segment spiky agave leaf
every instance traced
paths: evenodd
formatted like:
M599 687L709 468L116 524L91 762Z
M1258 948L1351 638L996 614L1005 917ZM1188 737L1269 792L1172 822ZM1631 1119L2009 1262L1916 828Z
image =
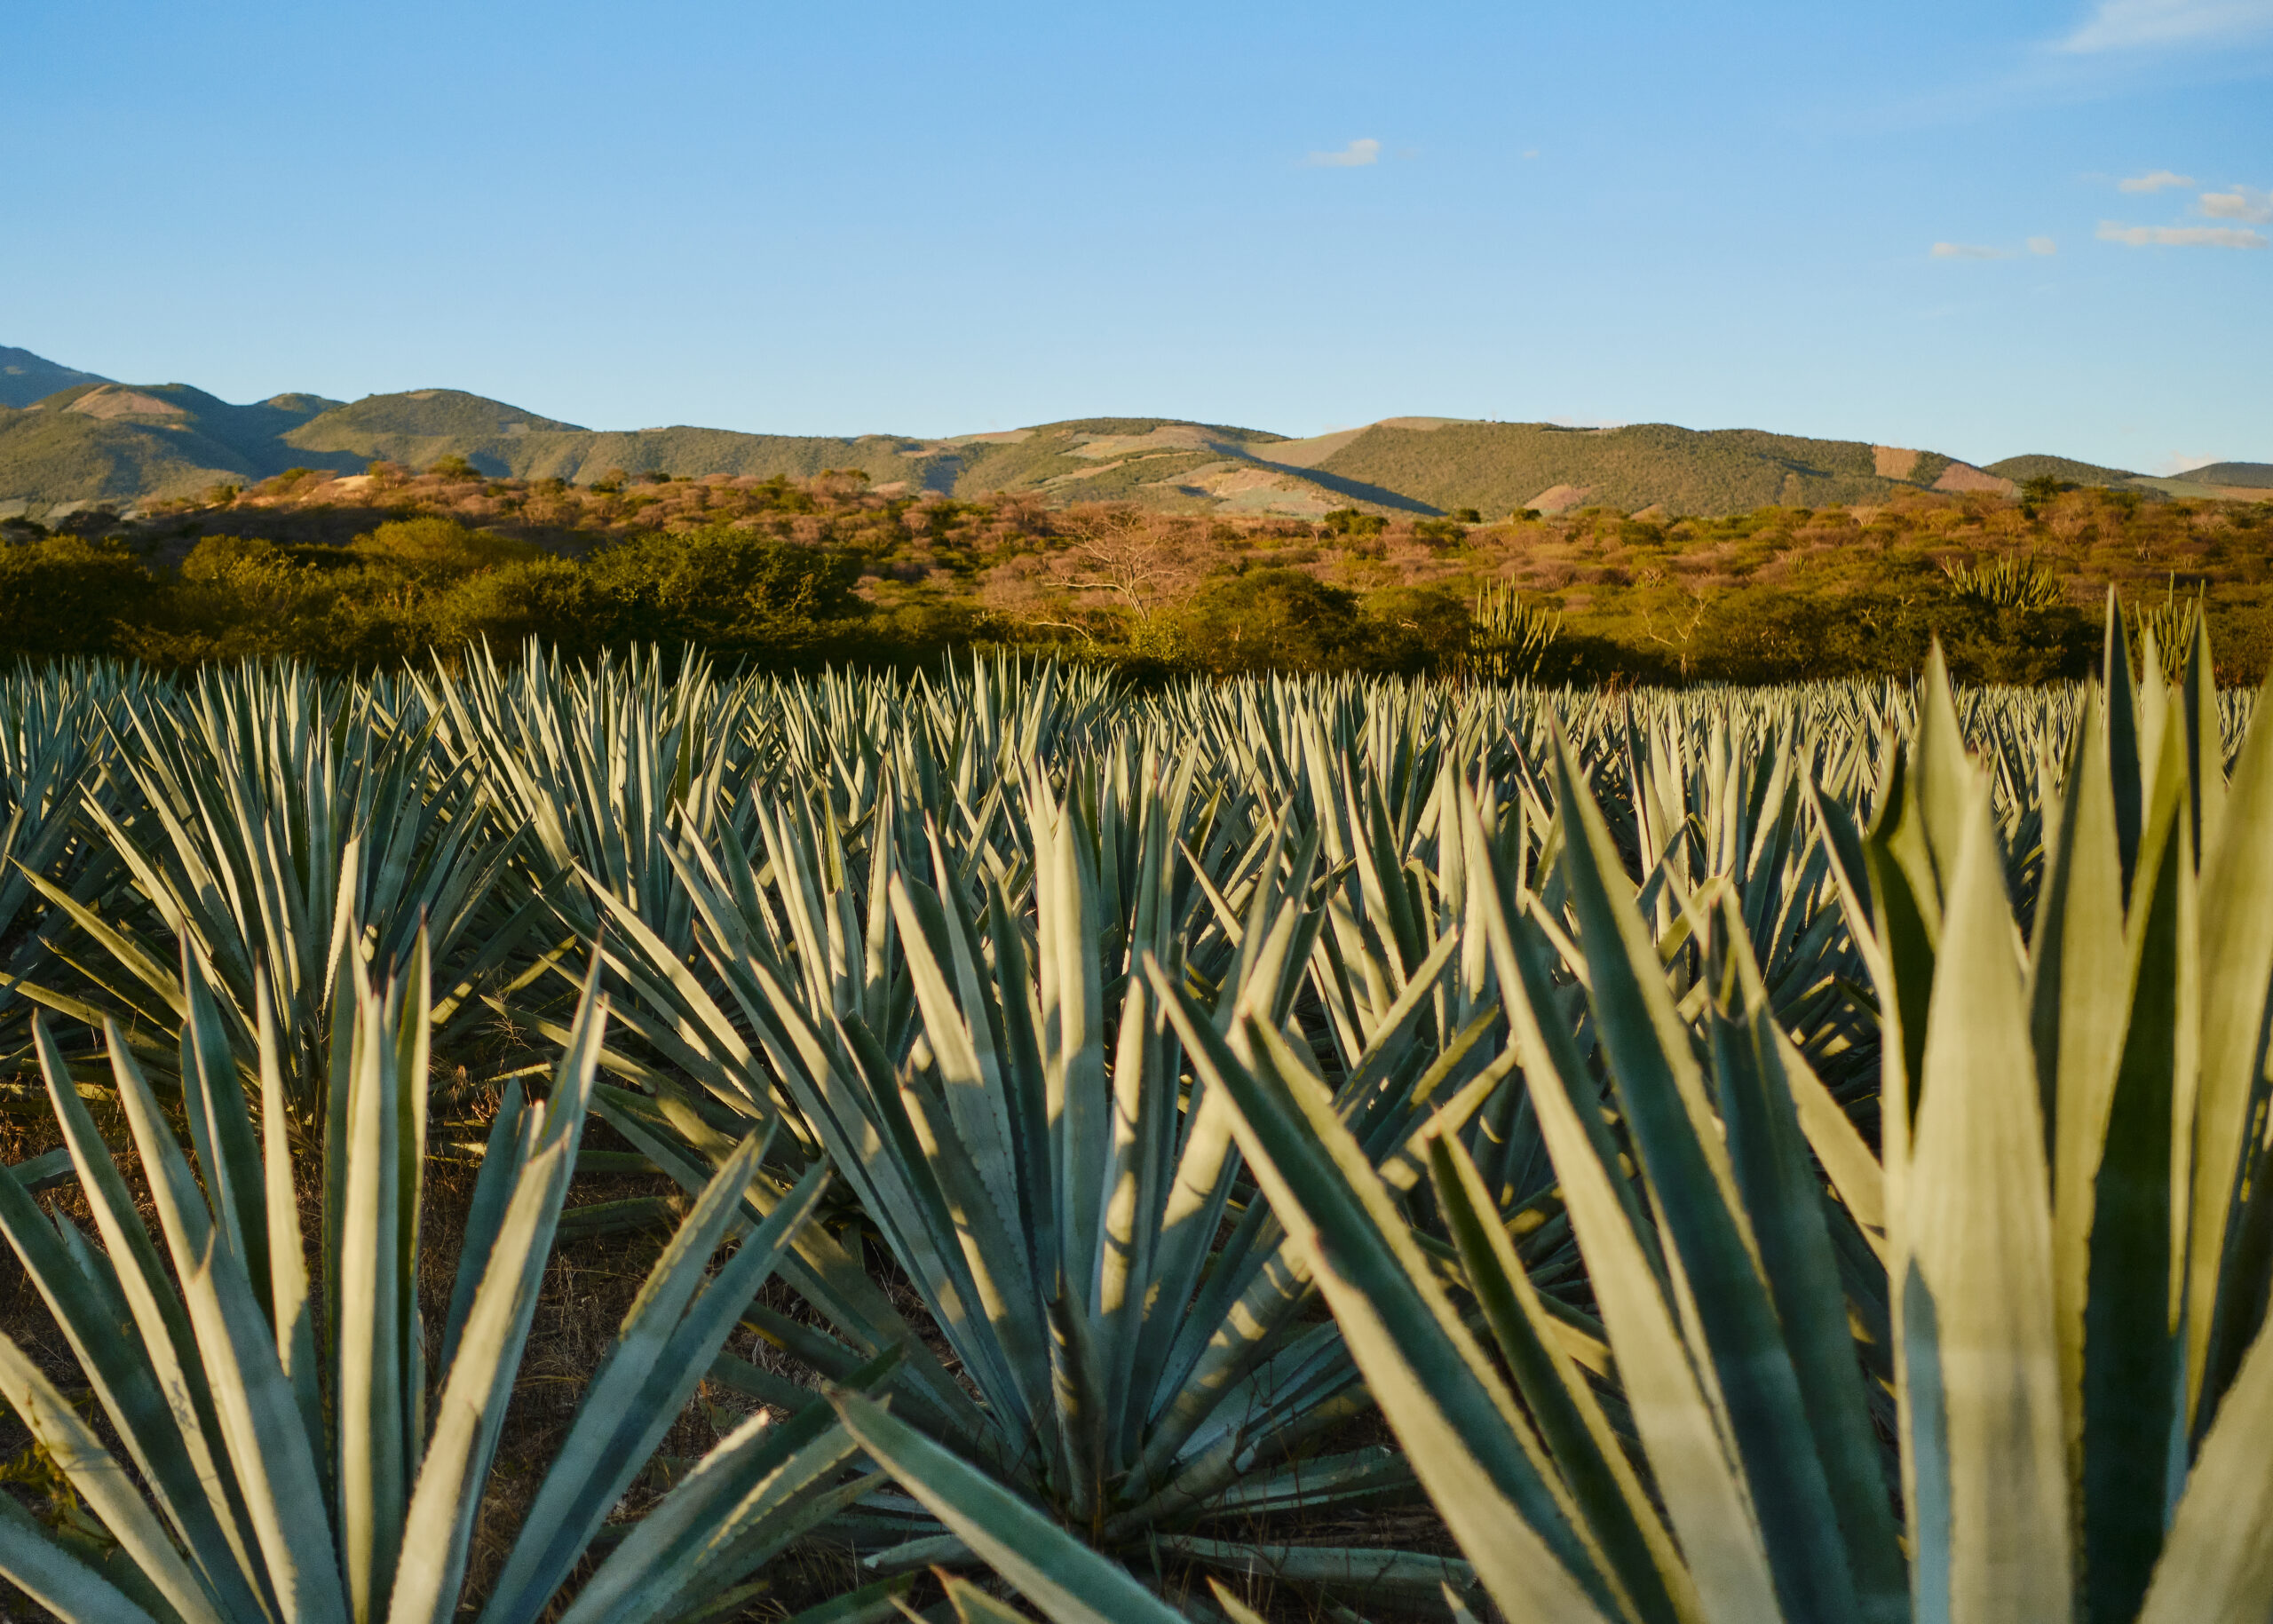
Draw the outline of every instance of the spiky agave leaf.
M81 897L44 875L30 883L99 950L80 966L98 1009L133 1026L139 1018L170 1026L185 1014L172 963L186 945L208 965L218 1007L241 1051L255 1047L255 1003L265 997L276 1026L292 1109L311 1123L321 1115L334 985L349 954L364 954L387 977L404 973L424 933L430 961L446 973L438 1015L447 1020L474 980L513 950L529 916L494 893L520 837L492 819L491 796L468 766L447 767L433 749L434 723L391 710L382 691L327 684L305 672L251 665L202 672L194 689L129 709L120 734L118 781L130 794L82 793L81 819L126 883L102 897ZM461 961L457 941L485 910L494 914L482 950ZM89 1006L64 988L26 989L57 1010L78 1016Z
M0 1179L0 1224L71 1343L135 1466L140 1488L9 1340L0 1337L0 1388L120 1544L102 1572L18 1516L0 1521L0 1570L65 1619L191 1624L448 1620L460 1604L467 1551L587 1112L606 1012L592 976L546 1102L532 1106L510 1089L487 1145L431 1406L417 1303L418 1200L430 1009L422 944L405 979L375 988L357 957L340 989L320 1277L324 1309L310 1291L287 1129L287 1076L264 1000L257 1010L261 1116L257 1127L207 970L186 955L181 1073L193 1145L186 1153L116 1028L110 1034L115 1087L147 1177L157 1233L147 1231L50 1034L37 1029L41 1062L103 1245L40 1210L15 1179ZM487 1604L489 1615L513 1624L550 1605L812 1209L828 1176L819 1169L753 1227L715 1275L709 1271L764 1153L757 1137L728 1155L653 1269L581 1406ZM701 1610L792 1538L872 1485L846 1472L856 1446L817 1399L787 1424L756 1417L717 1446L602 1563L591 1580L613 1620L641 1624ZM331 1319L319 1362L313 1318Z
M2242 1044L2191 992L2204 947L2190 838L2208 827L2247 895L2247 853L2273 849L2273 827L2251 808L2263 769L2252 739L2229 792L2187 786L2206 750L2179 693L2163 697L2161 720L2081 741L2045 836L2051 848L2032 955L2022 947L1992 777L1968 760L1948 695L1927 695L1928 729L1891 772L1873 835L1837 857L1844 884L1869 858L1871 893L1849 903L1889 1021L1885 1193L1774 1017L1731 890L1700 891L1707 995L1676 1002L1630 891L1612 876L1600 826L1564 848L1581 976L1651 1200L1632 1201L1587 1072L1569 1061L1542 921L1505 909L1487 916L1503 985L1525 1013L1517 1031L1643 1446L1647 1487L1614 1469L1588 1423L1588 1391L1556 1368L1520 1261L1494 1222L1466 1149L1447 1137L1431 1148L1437 1202L1451 1218L1463 1276L1526 1398L1497 1425L1466 1395L1488 1381L1445 1309L1422 1308L1439 1266L1402 1238L1410 1222L1317 1095L1275 1059L1278 1035L1249 1021L1246 1053L1209 1036L1187 1004L1182 1025L1239 1108L1240 1137L1271 1200L1301 1222L1331 1302L1449 1523L1511 1612L1553 1592L1534 1558L1564 1517L1484 1489L1485 1462L1526 1455L1525 1412L1556 1436L1555 1467L1602 1547L1635 1552L1595 1574L1602 1583L1657 1572L1682 1616L1733 1619L1830 1617L1769 1551L1805 1531L1765 1509L1804 1491L1836 1517L1811 1537L1850 1573L1861 1617L1958 1619L2258 1617L2273 1603L2273 1565L2253 1523L2273 1495L2273 1471L2251 1440L2272 1385L2256 1328L2190 1437L2180 1355L2189 1213L2210 1200L2218 1236L2249 1232L2255 1192L2217 1175L2207 1197L2182 1146L2204 1142L2194 1056ZM1889 1498L1863 1414L1882 1401L1889 1272L1901 1367L1892 1427L1902 1446L1908 1562L1893 1554ZM2208 1324L2253 1323L2267 1285L2263 1256L2222 1239ZM1779 1418L1726 1375L1735 1359L1795 1374L1805 1418ZM2261 1034L2269 977L2245 954L2231 1014ZM1715 1305L1692 1282L1716 1222L1746 1244L1710 1273ZM1746 1291L1773 1302L1771 1341L1724 1310ZM1673 1567L1651 1520L1660 1504L1681 1544ZM1566 771L1564 803L1585 819L1587 790ZM2115 683L2104 717L2144 703ZM1711 1176L1677 1182L1683 1155Z

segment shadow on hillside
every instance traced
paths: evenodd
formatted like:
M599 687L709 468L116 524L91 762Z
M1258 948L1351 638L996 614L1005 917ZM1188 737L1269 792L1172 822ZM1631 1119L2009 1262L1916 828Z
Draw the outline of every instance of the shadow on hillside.
M223 535L271 542L280 545L318 545L341 547L389 522L416 515L404 506L346 506L313 505L303 507L221 508L165 515L108 527L132 535L141 543L151 563L177 567L200 540ZM568 528L535 526L516 521L504 527L513 535L566 556L581 556L593 543L590 535Z
M1354 502L1363 502L1422 517L1440 516L1442 510L1387 488L1337 476L1319 470L1272 463L1266 457L1256 456L1252 458L1259 465L1311 482Z

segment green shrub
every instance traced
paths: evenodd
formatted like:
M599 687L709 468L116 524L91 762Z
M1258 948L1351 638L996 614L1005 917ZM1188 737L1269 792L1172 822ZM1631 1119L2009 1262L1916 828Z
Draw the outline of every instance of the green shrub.
M129 652L132 643L131 628L156 595L156 582L137 556L123 543L58 535L0 544L0 654L36 659L104 655Z
M571 659L590 659L606 646L614 607L590 571L570 560L542 557L523 561L507 562L452 582L432 610L437 641L447 649L484 640L495 650L514 652L534 638Z
M1366 513L1355 508L1344 508L1332 511L1322 516L1319 523L1328 535L1361 539L1380 535L1388 527L1388 519L1381 515Z
M609 643L695 643L717 653L794 664L827 655L843 622L859 616L866 607L852 591L860 574L858 558L843 551L801 545L744 529L717 527L692 533L655 534L630 540L594 554L585 563L602 607L604 637Z
M1295 569L1265 567L1218 581L1197 594L1179 619L1192 661L1199 669L1220 675L1281 670L1320 672L1363 669L1364 622L1357 595Z
M427 582L445 582L479 570L538 558L545 555L532 543L472 529L453 519L430 516L386 522L350 543L352 552L363 561Z
M1464 658L1471 644L1472 620L1469 604L1459 595L1443 587L1392 587L1366 595L1361 605L1364 618L1362 651L1365 669L1408 675L1451 669Z

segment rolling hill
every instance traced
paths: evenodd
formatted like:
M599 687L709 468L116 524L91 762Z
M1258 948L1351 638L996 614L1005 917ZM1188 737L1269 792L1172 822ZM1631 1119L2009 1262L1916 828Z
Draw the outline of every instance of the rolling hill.
M1588 505L1713 516L1775 504L1870 503L1921 489L2011 491L2029 477L2131 487L2153 495L2250 497L2273 484L2273 464L2219 463L2166 480L2044 454L2014 457L1982 469L1933 451L1739 430L1696 431L1663 424L1600 428L1402 416L1300 440L1254 429L1155 417L1082 419L934 440L885 434L849 437L762 435L689 426L600 432L461 391L431 388L342 402L305 393L235 406L186 384L126 385L59 365L23 350L0 348L0 513L52 517L93 504L117 507L198 495L218 484L247 485L297 467L353 473L377 459L423 468L452 455L494 476L591 483L613 471L771 478L857 468L880 490L973 496L1026 493L1049 503L1120 499L1192 510L1315 518L1339 507L1421 516L1474 510L1490 518L1528 508L1552 513Z
M2129 471L2047 454L2028 454L1985 464L1984 471L2019 483L2031 479L2047 477L2066 484L2119 486L2142 477Z
M2201 485L2261 489L2273 488L2273 463L2233 462L2222 462L2195 468L2174 476L2178 480Z
M193 494L216 483L248 483L288 467L284 434L339 403L312 396L281 395L254 405L236 407L183 384L135 387L99 381L75 384L20 409L0 409L0 494L30 508L105 500L123 503Z
M21 408L75 384L108 382L98 376L59 365L24 349L0 346L0 408Z
M1395 491L1446 511L1469 506L1490 515L1525 507L1551 511L1593 504L1632 511L1654 505L1678 513L1725 513L1778 503L1805 507L1881 500L1897 489L1931 487L1959 464L1945 456L1842 441L1811 440L1754 431L1694 431L1661 424L1585 430L1555 425L1401 418L1306 443L1325 453L1311 466L1319 474Z

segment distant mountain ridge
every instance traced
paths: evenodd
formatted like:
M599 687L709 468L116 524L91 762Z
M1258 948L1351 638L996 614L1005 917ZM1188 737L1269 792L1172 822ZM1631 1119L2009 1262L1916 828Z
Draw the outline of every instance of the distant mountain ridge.
M2273 487L2273 464L2234 462L2223 462L2204 465L2174 477L2182 480L2213 486L2227 486L2261 489Z
M21 408L73 384L108 382L99 376L58 365L25 349L0 346L0 407Z
M2029 478L2126 486L2161 495L2249 497L2273 486L2273 464L2220 463L2164 479L2040 454L1977 467L1934 451L1740 430L1696 431L1662 424L1602 429L1405 416L1299 440L1253 429L1154 417L1082 419L934 440L897 435L774 436L688 426L599 432L455 389L424 389L344 402L304 393L236 406L184 384L128 385L56 364L24 350L0 348L0 512L51 517L95 503L121 508L261 480L296 467L354 474L378 459L422 467L456 455L491 476L591 482L611 472L809 478L828 469L859 469L879 490L975 496L1024 493L1050 503L1120 499L1195 510L1314 518L1339 507L1422 516L1475 510L1488 519L1526 508L1552 512L1588 505L1713 516L1769 505L1868 504L1922 489L2012 491Z

